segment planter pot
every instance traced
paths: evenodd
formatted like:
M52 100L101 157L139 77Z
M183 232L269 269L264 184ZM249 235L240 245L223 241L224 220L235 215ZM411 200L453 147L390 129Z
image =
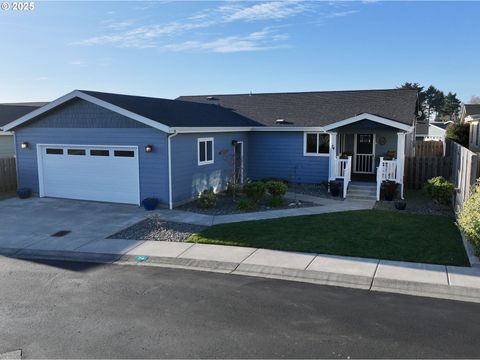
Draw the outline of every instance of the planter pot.
M384 197L385 201L391 201L394 199L396 192L397 184L394 182L393 182L387 181L389 182L385 182L383 186L384 188Z
M32 193L31 189L27 188L21 188L17 190L17 194L20 199L25 199L30 197Z
M398 210L405 210L406 206L407 205L405 201L401 200L399 201L395 201L395 208Z
M394 197L394 193L390 193L386 192L384 195L385 202L386 201L393 201Z
M340 194L340 189L338 188L332 188L331 187L330 192L333 197L338 197Z
M157 207L159 203L158 199L154 198L147 198L142 201L142 204L145 210L150 211L155 210Z

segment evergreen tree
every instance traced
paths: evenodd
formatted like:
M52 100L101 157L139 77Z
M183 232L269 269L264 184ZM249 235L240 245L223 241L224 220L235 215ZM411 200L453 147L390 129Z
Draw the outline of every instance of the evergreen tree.
M446 119L451 120L455 120L458 116L458 114L460 107L461 102L460 101L457 97L456 93L449 92L445 97L443 105L441 109L441 115L445 116Z

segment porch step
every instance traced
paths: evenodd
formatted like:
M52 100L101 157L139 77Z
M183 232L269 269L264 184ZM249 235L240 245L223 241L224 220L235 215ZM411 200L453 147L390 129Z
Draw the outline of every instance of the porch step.
M369 201L376 200L376 183L351 183L348 188L347 199L360 200L364 200Z

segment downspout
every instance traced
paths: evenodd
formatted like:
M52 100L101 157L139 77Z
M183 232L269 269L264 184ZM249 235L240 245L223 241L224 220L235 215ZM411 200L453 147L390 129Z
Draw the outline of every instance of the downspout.
M175 129L173 133L168 135L167 144L168 142L167 148L168 146L168 177L169 197L169 209L172 210L173 208L173 204L172 183L172 166L171 145L171 138L172 138L178 135L177 131Z

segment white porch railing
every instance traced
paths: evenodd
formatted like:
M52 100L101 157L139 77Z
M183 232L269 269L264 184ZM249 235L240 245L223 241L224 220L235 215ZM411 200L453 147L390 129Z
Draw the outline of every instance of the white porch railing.
M356 154L355 157L355 171L356 173L360 173L373 174L374 172L375 155L371 154Z
M377 201L380 200L380 193L381 185L383 181L393 181L398 182L397 170L398 166L397 160L383 160L383 157L380 157L380 161L377 170L376 183L377 181Z
M340 159L337 155L335 158L334 171L333 175L335 179L343 179L343 198L346 198L349 182L351 181L352 157L350 156L346 159Z

